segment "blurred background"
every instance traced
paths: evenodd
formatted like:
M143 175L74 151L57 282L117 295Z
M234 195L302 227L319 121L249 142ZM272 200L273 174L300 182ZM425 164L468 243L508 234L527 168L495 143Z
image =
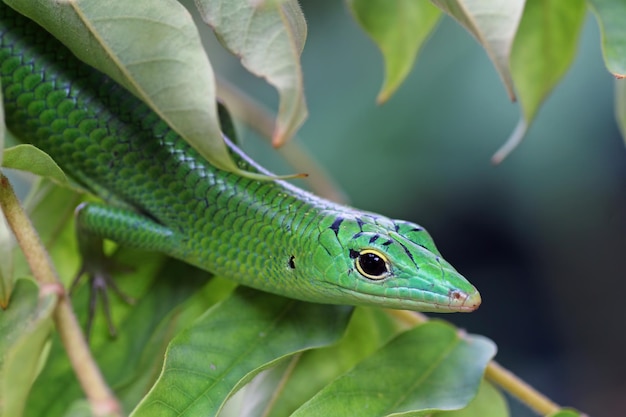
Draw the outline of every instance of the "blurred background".
M298 135L301 142L343 188L354 206L422 224L430 231L444 256L481 290L484 305L474 314L444 316L469 332L490 336L499 346L497 360L560 404L573 406L594 416L618 416L626 409L626 334L625 330L626 262L626 151L613 117L613 79L603 66L598 26L589 14L574 65L544 105L523 144L497 168L489 160L518 123L519 106L510 102L486 54L470 36L450 18L444 18L420 54L410 77L389 102L379 107L374 102L383 80L383 63L379 51L353 20L344 3L333 0L301 0L310 30L302 58L310 116ZM215 40L209 40L212 63L220 74L273 109L277 108L275 90L244 72L236 59L221 51ZM291 172L268 146L244 130L245 148L257 159L279 173ZM517 417L534 415L528 410L511 401L512 414Z

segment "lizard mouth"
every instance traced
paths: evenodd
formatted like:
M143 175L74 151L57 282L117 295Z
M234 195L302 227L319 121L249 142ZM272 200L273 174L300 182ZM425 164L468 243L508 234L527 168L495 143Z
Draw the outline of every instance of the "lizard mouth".
M479 292L475 290L469 293L459 290L450 290L447 296L443 296L443 300L439 301L435 298L442 298L442 294L420 291L420 297L412 297L408 296L404 297L384 297L377 294L368 294L351 290L351 289L339 287L342 293L350 295L355 304L372 306L373 305L387 308L411 310L415 311L428 312L450 313L455 312L471 312L477 309L480 305L482 300ZM435 297L427 297L429 293Z

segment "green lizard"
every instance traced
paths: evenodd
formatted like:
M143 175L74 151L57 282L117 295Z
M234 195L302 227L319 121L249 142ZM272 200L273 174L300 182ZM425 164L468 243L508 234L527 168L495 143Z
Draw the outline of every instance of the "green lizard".
M104 237L124 245L161 252L242 284L288 297L320 303L363 305L436 312L467 312L475 310L481 302L480 295L472 285L441 257L428 233L418 225L332 203L282 181L257 181L220 170L210 165L147 106L109 78L79 61L62 45L37 25L0 2L0 73L7 127L22 141L33 144L45 151L77 182L107 202L82 205L77 211L76 221L85 241L83 256L92 261L87 271L97 286L109 281L101 243Z

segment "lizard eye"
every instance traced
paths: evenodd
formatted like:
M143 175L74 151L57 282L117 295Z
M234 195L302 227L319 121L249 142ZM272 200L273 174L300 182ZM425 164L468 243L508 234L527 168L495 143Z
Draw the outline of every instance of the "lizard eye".
M365 277L372 280L381 280L385 278L390 274L389 265L386 257L380 252L370 249L365 249L358 253L355 260L355 265L358 272Z

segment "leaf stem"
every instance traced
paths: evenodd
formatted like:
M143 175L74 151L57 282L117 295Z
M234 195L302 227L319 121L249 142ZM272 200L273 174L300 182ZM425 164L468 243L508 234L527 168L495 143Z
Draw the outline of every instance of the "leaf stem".
M110 390L93 358L64 288L58 279L56 272L32 224L22 208L8 179L0 171L0 206L25 256L31 270L35 278L43 288L52 286L58 288L59 300L54 313L55 324L72 366L92 408L94 416L122 416L120 404Z
M491 361L487 366L485 372L485 378L502 389L539 414L546 416L555 413L561 409L561 407L508 370L503 367L495 361ZM428 318L423 314L417 312L402 310L388 310L389 314L407 324L415 326L427 322Z
M332 201L343 204L348 202L347 195L324 169L297 140L296 136L277 150L289 165L297 170L308 174L305 180L315 193ZM275 117L273 113L261 104L225 80L218 78L217 83L217 96L226 103L230 112L240 121L254 130L264 139L272 138L275 125Z
M302 355L302 353L298 353L293 355L281 379L263 413L261 417L268 417L272 411L278 399L284 390L289 380L289 378L292 374Z
M492 164L497 165L501 163L521 142L524 138L528 129L528 125L522 114L515 128L507 140L495 154L493 155L491 160Z
M541 415L549 415L555 413L561 409L561 407L508 370L503 367L495 361L491 361L485 371L485 378L497 385L536 412Z

